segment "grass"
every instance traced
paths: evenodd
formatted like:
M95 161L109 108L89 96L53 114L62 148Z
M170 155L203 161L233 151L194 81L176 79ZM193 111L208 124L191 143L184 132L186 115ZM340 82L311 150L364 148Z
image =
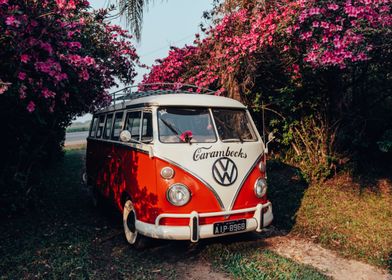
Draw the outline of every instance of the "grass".
M214 265L216 267L230 273L232 275L237 279L248 279L250 280L257 279L330 279L310 266L301 265L291 260L284 258L269 250L262 248L262 244L253 242L243 244L237 243L226 246L221 246L217 244L210 246L206 249L208 258Z
M277 164L273 164L269 174L271 181L269 194L274 206L275 223L278 227L312 239L327 248L335 250L340 254L348 258L357 259L384 268L391 269L392 243L392 184L390 180L373 175L367 180L356 181L350 174L342 174L324 183L314 184L308 186L299 179L298 173L295 169Z
M64 159L59 165L48 171L46 178L40 189L41 199L37 207L26 214L14 217L9 217L0 221L0 279L182 279L184 274L190 272L197 261L204 257L214 263L216 268L242 279L297 279L323 279L322 275L313 269L288 260L256 246L258 241L251 241L255 246L243 245L236 236L226 239L204 240L196 244L188 242L170 241L155 242L152 247L143 251L135 251L126 243L122 233L121 218L111 210L99 211L92 206L88 192L81 186L81 172L84 167L85 149L73 149L67 148ZM228 239L228 243L217 243Z
M302 201L302 205L297 214L297 218L294 231L312 237L326 247L334 249L338 251L344 256L351 258L356 258L381 267L388 267L392 251L392 198L391 194L387 189L391 187L391 183L383 180L379 184L385 184L386 189L381 190L377 190L369 186L364 188L359 183L353 182L349 176L342 175L324 184L316 184L308 189Z

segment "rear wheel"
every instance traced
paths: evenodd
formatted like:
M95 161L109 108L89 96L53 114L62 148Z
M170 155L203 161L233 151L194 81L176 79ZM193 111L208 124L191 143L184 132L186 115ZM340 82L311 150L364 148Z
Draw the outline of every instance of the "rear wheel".
M129 200L127 200L124 205L123 216L123 223L124 233L128 243L132 245L133 247L137 249L141 249L145 248L148 244L148 238L142 235L137 231L136 226L136 216L134 208L132 202Z

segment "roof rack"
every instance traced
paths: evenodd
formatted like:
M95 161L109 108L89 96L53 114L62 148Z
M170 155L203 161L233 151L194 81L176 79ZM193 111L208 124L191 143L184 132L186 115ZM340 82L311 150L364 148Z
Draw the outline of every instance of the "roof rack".
M156 95L176 94L181 93L186 93L190 94L195 92L188 90L190 89L196 89L198 92L206 94L215 94L215 91L205 88L199 87L195 85L188 84L174 83L150 83L148 84L142 84L131 86L126 87L120 90L110 93L112 97L111 105L115 105L118 101L123 103L127 100L133 100L138 98ZM173 86L174 89L145 90L141 91L136 91L132 92L132 88L140 87L145 88L152 87L156 87L158 86Z

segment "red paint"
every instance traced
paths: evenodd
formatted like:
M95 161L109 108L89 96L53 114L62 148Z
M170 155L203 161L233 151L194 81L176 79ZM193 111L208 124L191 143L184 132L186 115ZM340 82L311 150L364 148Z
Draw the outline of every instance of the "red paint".
M124 196L130 197L134 205L138 220L153 224L158 215L165 213L188 214L194 211L201 213L223 211L213 192L195 177L178 167L157 158L150 158L148 154L134 149L128 146L105 141L89 140L88 142L86 166L90 185L94 184L101 194L112 201L121 212ZM256 166L246 180L239 192L232 210L254 207L259 203L267 203L266 197L259 199L254 195L254 183L257 178L264 176ZM166 200L166 192L169 186L179 182L185 184L192 193L192 198L186 205L179 207L173 205ZM214 223L220 221L248 218L252 217L254 212L234 214L228 217L222 216L199 218L200 225ZM160 225L189 225L189 219L169 218L164 218L160 221ZM160 170L167 165L175 170L175 178L167 180L161 177Z

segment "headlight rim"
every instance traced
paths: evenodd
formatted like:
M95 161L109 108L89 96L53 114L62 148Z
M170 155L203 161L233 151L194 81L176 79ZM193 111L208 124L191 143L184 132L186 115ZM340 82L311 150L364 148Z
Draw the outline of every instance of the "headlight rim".
M192 196L192 194L188 187L184 184L180 183L175 183L168 187L168 188L166 192L166 198L168 202L174 206L180 207L183 206L187 205L190 201ZM177 186L182 187L188 192L188 199L184 202L186 203L178 204L177 204L170 199L170 191Z
M266 195L268 188L267 182L265 178L261 177L260 177L255 181L254 188L254 193L257 198L261 198ZM263 188L262 186L263 190L261 194L260 196L257 191L257 186L259 181L260 181L264 182L264 186Z

